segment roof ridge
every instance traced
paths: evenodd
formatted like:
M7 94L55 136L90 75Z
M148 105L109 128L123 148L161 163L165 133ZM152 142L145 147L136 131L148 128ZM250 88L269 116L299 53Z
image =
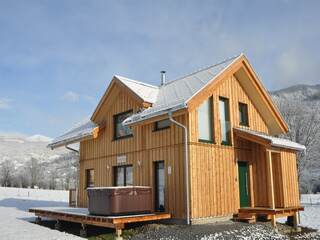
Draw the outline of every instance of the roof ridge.
M218 66L227 62L231 60L233 60L237 58L242 55L244 54L242 53L239 54L228 58L223 60L223 61L210 65L206 67L201 68L195 71L188 74L182 76L178 78L168 82L163 86L165 86L177 81L193 75L200 72L210 69L210 68Z
M113 75L120 80L121 80L121 78L131 82L135 83L149 87L150 87L154 88L159 89L159 87L155 85L150 84L140 81L134 80L123 76L117 75Z

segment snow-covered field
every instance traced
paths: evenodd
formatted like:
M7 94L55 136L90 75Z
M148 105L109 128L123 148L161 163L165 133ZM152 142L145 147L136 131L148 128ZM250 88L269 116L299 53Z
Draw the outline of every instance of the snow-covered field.
M11 240L21 239L26 240L64 240L83 239L76 236L54 230L28 222L34 220L34 214L27 212L29 208L36 207L63 206L68 206L68 191L44 190L11 188L0 187L0 239Z
M301 203L304 207L305 205L305 210L301 212L300 211L301 222L301 226L304 226L320 230L320 194L303 194L301 198Z

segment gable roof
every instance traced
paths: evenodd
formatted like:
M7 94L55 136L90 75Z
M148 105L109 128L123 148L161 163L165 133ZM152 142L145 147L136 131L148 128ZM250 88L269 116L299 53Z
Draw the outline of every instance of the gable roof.
M167 83L159 88L158 94L156 100L153 105L149 108L139 113L137 113L128 118L123 122L126 124L133 124L137 122L142 121L149 118L160 115L169 110L174 111L188 107L187 106L187 102L196 94L215 78L225 69L238 59L242 54L236 56L189 74Z
M281 114L274 103L251 66L244 54L241 54L187 75L176 80L167 83L159 88L157 99L151 107L133 115L125 120L123 124L132 125L153 117L162 115L170 111L174 111L192 106L192 100L196 99L198 95L208 87L220 81L225 76L228 74L233 74L238 80L244 88L249 96L255 104L263 118L265 120L272 135L285 133L288 131L288 127Z
M141 82L117 75L113 76L118 79L120 81L138 96L145 102L150 103L155 103L158 95L159 89L159 87Z
M306 147L305 146L295 142L291 141L287 139L275 137L259 132L247 129L241 128L234 128L236 131L237 132L241 134L241 133L249 136L253 136L265 141L271 146L273 147L277 147L295 150L298 151L305 151L306 149Z

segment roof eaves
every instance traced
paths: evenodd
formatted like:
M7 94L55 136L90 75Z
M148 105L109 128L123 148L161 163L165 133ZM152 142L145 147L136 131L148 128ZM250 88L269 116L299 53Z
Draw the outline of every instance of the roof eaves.
M158 111L153 112L144 116L141 116L141 114L137 114L129 117L123 121L123 125L127 125L128 126L142 122L149 119L163 115L171 111L172 112L174 112L188 107L187 106L184 102L177 105L162 109Z
M84 139L87 139L89 137L93 137L93 132L92 132L77 136L76 136L65 139L59 141L53 142L47 145L47 147L52 149L52 150L59 147L64 146L78 142L79 142Z

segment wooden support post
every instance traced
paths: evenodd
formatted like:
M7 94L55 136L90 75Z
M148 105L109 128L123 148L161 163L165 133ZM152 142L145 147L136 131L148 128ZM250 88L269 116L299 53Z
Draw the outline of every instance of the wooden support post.
M274 228L276 228L276 215L274 214L272 214L271 219L271 223Z
M254 208L255 206L254 192L253 179L253 167L252 162L249 162L249 186L250 190L249 194L250 198L250 207Z
M36 224L40 224L41 220L42 219L38 216L37 218L36 216L35 222Z
M123 240L122 235L122 230L123 229L116 227L116 235L115 240Z
M272 153L271 151L267 149L266 152L267 169L268 175L268 195L269 205L271 209L275 209L275 204L274 187L273 178L272 161Z
M297 231L298 227L298 211L296 211L293 216L293 226Z
M81 226L80 233L80 237L86 238L87 236L87 230L86 225L82 223Z
M60 232L61 228L61 224L59 220L56 220L56 222L54 226L55 230L59 230Z

